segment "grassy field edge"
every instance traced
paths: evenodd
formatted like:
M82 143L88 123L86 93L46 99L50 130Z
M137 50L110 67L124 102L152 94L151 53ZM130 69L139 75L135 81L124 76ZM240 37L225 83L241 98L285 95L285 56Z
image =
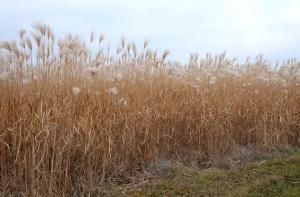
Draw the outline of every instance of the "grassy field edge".
M273 159L258 161L248 164L238 169L230 170L211 168L203 170L197 170L182 166L178 166L171 169L172 176L167 178L165 177L156 177L139 190L127 192L125 196L300 196L300 151L289 153Z

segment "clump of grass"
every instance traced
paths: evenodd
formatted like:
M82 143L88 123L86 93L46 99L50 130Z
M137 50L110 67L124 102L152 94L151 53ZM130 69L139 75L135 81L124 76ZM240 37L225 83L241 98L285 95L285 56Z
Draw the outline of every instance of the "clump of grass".
M225 53L214 56L208 53L203 59L193 54L190 62L186 65L167 60L170 51L166 50L160 54L149 47L149 41L145 41L143 50L138 51L134 43L127 43L123 37L115 54L103 49L104 35L100 36L97 51L90 50L78 36L70 35L60 40L56 39L50 27L43 24L34 24L34 33L30 34L26 31L20 32L20 41L1 42L0 57L0 182L1 192L17 191L24 194L70 195L80 192L99 192L107 185L123 183L135 174L141 173L148 164L161 158L196 163L204 162L214 155L222 156L230 153L237 147L250 146L258 150L270 150L282 145L300 146L300 104L299 77L300 63L295 60L289 60L274 68L260 56L253 62L238 63L233 59L227 59ZM96 33L91 33L90 43L95 45Z

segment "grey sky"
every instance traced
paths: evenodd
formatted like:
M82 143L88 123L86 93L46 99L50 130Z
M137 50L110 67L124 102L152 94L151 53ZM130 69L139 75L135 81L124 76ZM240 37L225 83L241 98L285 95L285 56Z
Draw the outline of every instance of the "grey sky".
M98 34L103 33L108 37L106 43L116 45L122 35L129 41L133 41L141 45L145 37L150 39L152 48L156 48L161 51L167 48L171 51L171 59L188 60L188 54L197 52L203 56L206 52L219 53L227 49L229 56L243 60L249 55L253 58L258 54L263 53L269 60L278 61L289 58L299 57L300 53L300 0L226 0L222 1L212 0L208 1L200 0L153 0L149 1L135 0L111 0L107 1L95 0L0 0L0 21L1 25L0 40L16 38L20 28L30 29L33 22L43 22L52 26L56 35L61 36L71 33L77 34L84 38L88 38L91 30Z

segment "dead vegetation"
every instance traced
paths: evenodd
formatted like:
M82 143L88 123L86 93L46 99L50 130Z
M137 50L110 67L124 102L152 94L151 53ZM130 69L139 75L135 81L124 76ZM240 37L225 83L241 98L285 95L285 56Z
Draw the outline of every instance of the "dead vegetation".
M140 51L134 43L127 42L123 37L115 54L104 46L104 36L92 33L89 45L72 34L61 40L56 39L50 27L42 24L35 24L33 34L21 29L19 41L4 41L0 43L0 190L4 194L15 191L25 195L69 195L79 193L97 193L110 184L122 184L138 173L146 174L145 167L152 162L162 158L200 165L210 160L213 155L223 156L228 154L238 147L251 147L256 150L267 151L283 145L300 146L300 62L295 60L290 60L274 67L260 55L254 62L247 61L241 64L232 59L226 58L225 53L214 56L208 53L204 59L192 54L187 65L167 60L169 50L160 53L150 48L148 39Z

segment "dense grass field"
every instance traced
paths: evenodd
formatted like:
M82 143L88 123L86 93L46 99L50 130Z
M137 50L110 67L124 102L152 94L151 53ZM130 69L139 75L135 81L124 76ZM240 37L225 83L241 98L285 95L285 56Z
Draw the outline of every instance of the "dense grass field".
M216 158L247 154L249 152L269 152L285 146L300 147L300 62L294 59L283 62L274 66L260 55L253 61L238 62L234 59L227 58L225 53L217 55L207 54L204 58L192 53L188 64L168 60L169 50L160 52L149 47L149 41L145 40L144 45L140 47L122 38L116 52L104 44L106 36L92 33L88 43L73 35L57 39L49 26L42 24L35 24L32 31L20 30L18 41L1 41L0 46L0 193L6 194L12 192L24 195L41 195L58 196L99 192L108 188L137 181L143 182L145 177L151 173L151 166L157 165L162 161L172 161L196 168L211 167Z

